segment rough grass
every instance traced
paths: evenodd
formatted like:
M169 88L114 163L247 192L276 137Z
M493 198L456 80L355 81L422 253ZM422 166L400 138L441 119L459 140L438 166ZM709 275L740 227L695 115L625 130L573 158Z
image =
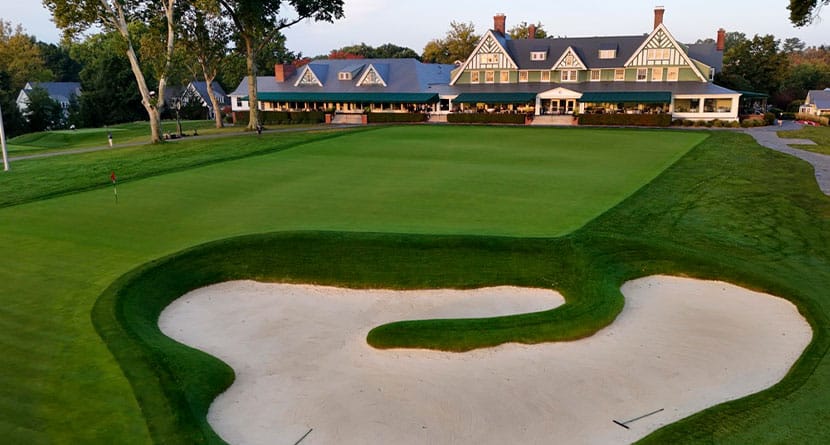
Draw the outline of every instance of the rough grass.
M0 434L12 443L194 443L219 441L205 425L204 413L212 397L229 383L231 372L226 366L161 337L154 321L164 304L192 287L234 278L316 283L358 287L424 288L440 286L465 287L498 284L547 286L562 290L569 303L560 309L530 316L452 322L449 332L433 322L394 324L378 328L371 341L384 347L416 340L423 347L463 350L511 340L529 343L588 335L614 318L623 304L618 285L628 279L655 273L671 273L723 279L790 298L804 311L816 331L815 341L788 378L770 391L713 409L655 434L654 443L711 442L822 443L830 437L823 408L830 399L830 364L823 359L828 346L830 201L819 192L808 164L758 147L745 135L716 132L655 180L600 216L567 236L533 238L474 236L482 227L476 219L466 221L468 231L451 236L434 235L438 227L458 227L458 223L423 221L423 235L370 234L384 229L406 203L382 207L368 217L340 212L338 221L322 221L318 201L299 200L289 205L273 198L280 193L294 194L313 185L328 194L342 183L327 176L347 160L334 143L348 138L325 140L317 151L308 146L124 184L121 203L115 206L109 188L0 209L0 246L16 254L0 272L0 375L2 385ZM563 141L590 156L592 137L654 134L657 139L685 133L614 130L551 130L491 129L484 143L509 133L511 140ZM232 236L268 231L284 233L230 239L183 251L191 246ZM88 322L94 299L93 323L117 356L114 362ZM296 170L311 162L321 171L316 181L334 181L334 187L314 183L314 169ZM533 218L517 227L550 226L558 222ZM619 150L614 158L619 169L627 166L628 150ZM488 153L472 150L465 159L484 163ZM412 137L438 130L416 127L404 131ZM550 190L556 200L573 199L573 195ZM383 132L372 131L348 137L379 137ZM538 198L537 206L553 206L557 201ZM342 232L284 232L318 228ZM481 129L474 128L461 139L465 143ZM371 150L367 148L343 145L340 150ZM68 165L52 172L58 176L71 170ZM389 163L402 162L401 156L391 153ZM400 174L389 179L392 188Z
M819 127L805 126L799 130L793 131L778 131L779 137L788 138L809 139L816 143L816 145L794 145L795 148L827 155L830 155L830 127Z

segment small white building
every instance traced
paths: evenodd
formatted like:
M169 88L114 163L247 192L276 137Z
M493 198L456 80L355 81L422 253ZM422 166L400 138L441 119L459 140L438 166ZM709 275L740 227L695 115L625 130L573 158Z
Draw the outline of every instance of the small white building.
M801 113L810 114L819 117L826 116L830 116L830 87L823 90L812 90L808 92L805 104L801 106L799 112Z
M29 95L34 88L42 88L48 93L50 98L60 104L61 109L63 110L64 116L68 116L68 111L72 97L78 98L81 94L81 84L77 82L28 82L20 92L16 101L17 106L21 113L26 115L28 111Z

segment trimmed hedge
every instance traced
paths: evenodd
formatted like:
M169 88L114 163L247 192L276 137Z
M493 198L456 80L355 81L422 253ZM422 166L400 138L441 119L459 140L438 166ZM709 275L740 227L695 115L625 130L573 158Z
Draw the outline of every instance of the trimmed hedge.
M263 111L259 113L262 125L280 125L303 124L315 124L325 122L325 113L321 111L299 112L273 111ZM236 114L237 123L245 125L249 124L249 113L245 112Z
M424 113L377 113L373 112L366 114L368 118L368 123L415 123L426 122L428 119L428 115Z
M514 124L525 125L525 114L497 114L475 113L454 113L446 116L449 123L478 123L483 124L487 123L506 124Z
M584 114L579 116L579 125L601 125L624 126L642 126L665 127L671 126L672 118L670 114Z

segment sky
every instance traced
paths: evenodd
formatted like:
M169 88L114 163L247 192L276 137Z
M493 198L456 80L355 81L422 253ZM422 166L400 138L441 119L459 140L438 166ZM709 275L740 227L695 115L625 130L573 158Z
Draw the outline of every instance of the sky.
M507 15L507 29L520 22L541 22L548 34L567 37L622 35L636 35L650 32L653 25L653 10L658 4L666 8L664 23L679 42L690 43L702 38L715 38L718 27L745 33L750 37L756 34L772 34L779 39L798 37L809 45L830 44L830 9L824 9L825 20L803 28L795 28L788 21L788 0L654 0L650 1L636 0L583 0L572 2L537 0L397 0L345 0L345 18L332 24L305 21L285 31L288 48L305 56L327 54L330 50L353 44L365 43L374 46L390 43L411 48L420 54L428 41L445 36L451 21L472 22L480 35L493 26L493 15L500 13ZM0 5L0 19L24 26L25 32L44 42L58 43L60 32L51 21L50 13L36 0L1 0Z

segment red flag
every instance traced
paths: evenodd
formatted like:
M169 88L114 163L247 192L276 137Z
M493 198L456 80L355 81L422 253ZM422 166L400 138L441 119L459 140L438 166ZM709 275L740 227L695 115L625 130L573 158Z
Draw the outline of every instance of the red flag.
M110 178L112 182L112 183L116 183L116 178L117 180L115 173L113 172L115 171L111 172Z

